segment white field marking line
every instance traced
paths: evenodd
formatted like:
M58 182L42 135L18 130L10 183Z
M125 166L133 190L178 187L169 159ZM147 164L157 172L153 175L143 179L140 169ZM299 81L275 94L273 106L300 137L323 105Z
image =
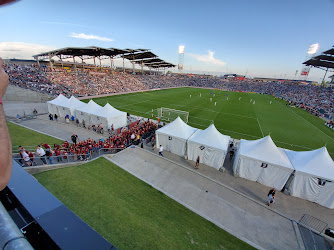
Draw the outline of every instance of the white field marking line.
M145 102L148 102L150 100L144 100L146 101L136 102L138 103L133 103L125 105L123 105L116 108L121 108L126 106L133 105Z
M195 125L203 127L208 127L205 125L199 124L191 122L188 121L188 125L190 123Z
M260 137L247 134L234 131L224 129L220 128L217 127L217 129L229 132L234 133L235 133L248 136L255 138L262 138Z
M285 142L283 142L275 140L275 142L285 144L292 146L303 148L310 150L316 150L313 148L311 148L303 146L292 144Z
M260 124L258 118L256 118L258 122L263 138L264 136L264 135Z
M217 127L217 129L224 131L231 132L231 133L235 133L248 136L258 138L262 138L260 137L251 135L238 132L234 131L232 131L220 128ZM187 122L189 123L205 127L208 127L204 125L191 122Z
M135 110L129 109L127 109L127 110L139 113L143 114L147 114L147 113Z
M318 128L304 118L295 112L291 110L287 107L286 107L288 110L296 115L301 118L315 128L325 135L333 141L334 141L334 139L328 135Z
M258 118L247 116L241 115L224 112L221 112L215 111L211 109L207 108L202 108L194 106L186 105L170 104L168 105L178 106L185 107L189 107L195 109L201 110L208 111L216 113L226 114L234 116L244 117L245 118L256 119ZM152 101L151 102L159 103L160 102Z
M194 118L207 121L214 122L214 120L208 119L203 118L195 116L191 116L191 118Z

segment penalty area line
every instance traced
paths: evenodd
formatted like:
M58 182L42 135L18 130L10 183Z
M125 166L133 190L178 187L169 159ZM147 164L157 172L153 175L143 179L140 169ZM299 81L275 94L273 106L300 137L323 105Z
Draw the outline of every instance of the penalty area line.
M259 120L257 119L259 118L256 118L261 131L262 135L263 138L264 136Z
M134 105L141 103L147 102L150 100L146 100L144 101L133 103L127 104L125 105L119 106L116 108L122 108L127 106Z

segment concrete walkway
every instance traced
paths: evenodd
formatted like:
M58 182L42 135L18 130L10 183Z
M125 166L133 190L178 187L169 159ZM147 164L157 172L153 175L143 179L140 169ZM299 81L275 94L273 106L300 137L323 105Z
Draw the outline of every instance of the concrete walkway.
M88 130L81 127L76 126L72 121L69 125L62 121L64 119L59 119L59 121L50 121L47 115L38 115L36 119L32 119L17 121L17 119L9 119L7 120L12 121L19 125L42 133L47 134L62 140L66 140L71 142L71 137L74 133L78 136L80 140L85 140L89 138L94 140L98 140L104 138L104 139L108 137L108 133L100 134L97 133L92 130Z
M276 198L275 196L276 203L272 205L268 208L280 213L288 218L299 221L304 214L308 214L327 223L329 228L334 228L334 210L306 200L288 195L281 192L276 192ZM235 190L245 195L246 197L251 198L264 205L264 203L270 188L259 183L233 176L232 167L232 162L226 157L224 164L225 172L221 172L211 167L201 164L196 172L206 176ZM195 162L183 158L177 155L164 151L164 156L172 161L176 162L189 169L194 169ZM158 150L152 151L150 146L146 148L158 155Z
M158 189L175 200L222 228L241 239L258 248L269 249L297 249L299 248L293 223L288 219L276 213L265 206L245 197L222 184L195 171L145 150L138 148L128 148L112 157L110 160L122 168Z

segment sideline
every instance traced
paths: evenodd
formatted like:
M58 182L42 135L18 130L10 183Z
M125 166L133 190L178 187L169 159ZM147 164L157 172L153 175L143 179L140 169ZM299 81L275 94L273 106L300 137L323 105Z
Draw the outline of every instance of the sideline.
M263 138L264 136L261 126L259 122L259 120L260 119L256 118L261 131Z
M291 110L287 107L286 107L289 111L293 113L304 120L318 130L329 138L333 141L334 141L334 139L318 128L310 122L298 114Z

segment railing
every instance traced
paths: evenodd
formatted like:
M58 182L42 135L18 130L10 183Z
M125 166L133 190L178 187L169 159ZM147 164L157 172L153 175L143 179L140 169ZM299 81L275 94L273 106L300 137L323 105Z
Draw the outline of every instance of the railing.
M298 223L306 225L316 231L320 234L328 227L328 224L310 215L306 214L304 214Z
M328 226L328 224L310 215L306 214L304 214L300 220L301 221L297 222L304 245L305 249L310 249L315 250L320 249L324 250L329 248L328 244L325 239L321 234Z
M71 163L81 161L86 161L94 159L102 155L107 154L114 154L124 149L125 149L125 147L123 148L101 148L96 150L92 150L86 154L69 154L66 156L62 155L58 156L52 156L52 158L50 161L50 157L46 156L40 157L36 157L32 160L34 161L29 161L30 166L34 166L45 165L42 159L46 160L47 164L66 163ZM14 156L13 159L21 164L22 167L29 166L21 157L18 157Z
M8 249L33 249L30 244L25 238L4 207L0 201L0 223L1 227L0 234L0 248L5 250Z

